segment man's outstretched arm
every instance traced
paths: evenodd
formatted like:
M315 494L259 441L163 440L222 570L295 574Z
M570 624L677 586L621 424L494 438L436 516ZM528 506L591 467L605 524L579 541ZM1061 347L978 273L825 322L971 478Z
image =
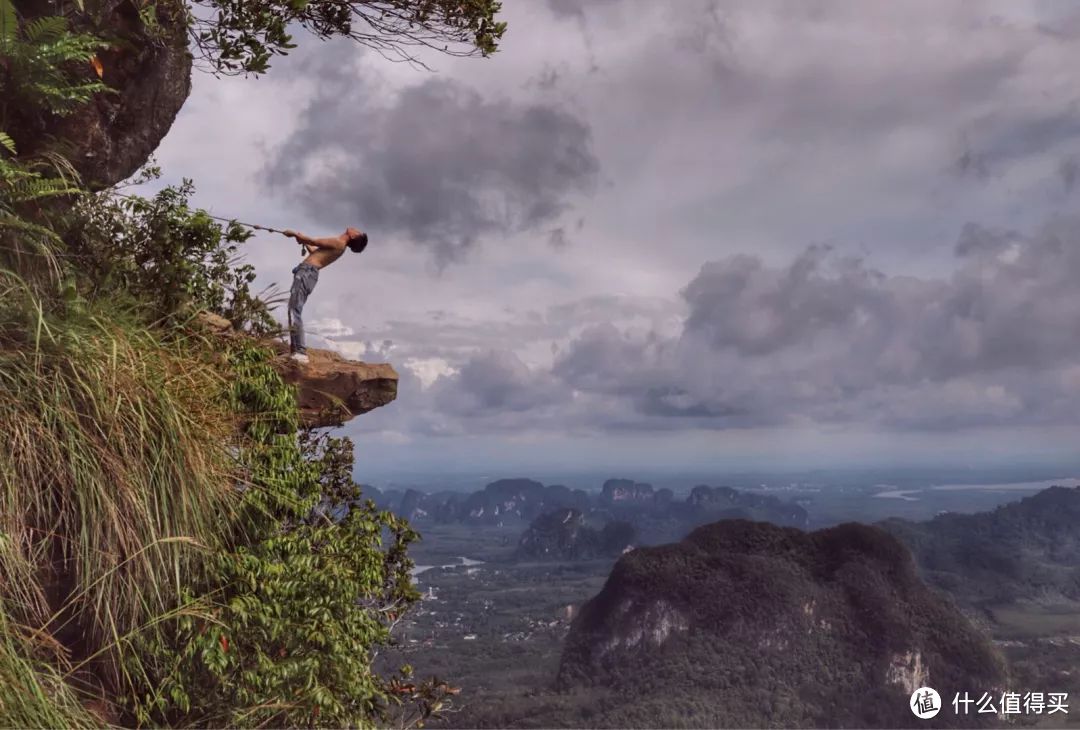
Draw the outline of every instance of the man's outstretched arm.
M308 248L309 252L313 249L329 249L338 250L344 247L341 237L323 238L313 238L292 230L286 230L282 232L285 236L293 238L301 244Z

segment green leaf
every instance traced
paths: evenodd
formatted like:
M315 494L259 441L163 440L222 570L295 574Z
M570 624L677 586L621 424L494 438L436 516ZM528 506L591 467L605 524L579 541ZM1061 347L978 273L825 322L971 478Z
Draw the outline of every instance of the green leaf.
M0 0L0 42L6 44L14 41L16 37L18 26L17 15L13 4L11 0Z
M152 4L148 4L139 10L139 14L140 20L144 26L152 30L158 29L159 25L156 5Z
M0 132L0 147L2 147L12 154L13 156L17 154L14 140L10 136L3 132Z

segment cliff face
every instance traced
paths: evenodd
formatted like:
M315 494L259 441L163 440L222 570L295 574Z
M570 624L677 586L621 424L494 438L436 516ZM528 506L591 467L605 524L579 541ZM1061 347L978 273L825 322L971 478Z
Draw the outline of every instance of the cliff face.
M1003 662L989 643L952 606L920 582L909 553L897 540L878 528L851 524L813 533L733 519L699 528L680 543L634 550L620 558L601 593L584 605L566 640L558 681L563 689L585 686L611 690L628 699L597 719L601 726L853 726L911 726L910 691L926 683L951 700L954 692L1001 690L1005 683ZM984 719L943 712L928 725L969 724Z
M729 487L712 487L705 485L700 485L693 488L686 501L687 505L694 509L727 511L732 516L739 516L749 519L760 519L767 514L766 521L788 526L806 527L809 523L809 516L806 510L798 504L783 501L772 495L765 495L739 491Z
M601 494L603 500L612 503L652 503L654 496L652 484L637 483L627 479L609 479L603 484Z
M60 118L20 117L15 113L9 133L18 141L21 155L32 155L43 151L57 139L62 140L60 149L90 187L106 187L130 177L145 163L169 130L191 90L192 57L188 50L188 36L181 5L177 0L160 0L156 3L157 27L149 28L139 19L139 9L148 4L131 0L102 0L96 4L94 27L79 27L100 35L109 42L109 47L97 54L102 66L102 81L117 93L101 94L89 105L71 116ZM31 0L21 0L15 4L25 17L52 12L52 4ZM88 68L83 71L89 80L94 72Z

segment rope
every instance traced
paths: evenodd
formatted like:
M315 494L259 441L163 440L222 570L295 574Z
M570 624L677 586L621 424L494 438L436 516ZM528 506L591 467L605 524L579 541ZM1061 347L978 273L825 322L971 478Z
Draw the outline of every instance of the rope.
M270 227L256 224L247 223L238 220L211 215L205 211L201 211L210 218L219 221L227 223L234 223L255 230L265 231L284 235L284 231ZM152 198L148 198L141 196L125 194L114 191L106 191L106 194L128 199L136 199L152 201ZM59 257L72 257L71 253L55 251L50 254ZM308 250L299 240L297 241L302 247L300 253L301 256L307 255ZM14 250L14 247L6 246L2 248ZM31 254L35 252L25 252Z
M213 215L206 213L207 216L215 220L228 223L235 223L242 226L256 230L265 231L273 233L283 234L284 231L269 227L256 224L247 223L234 219L229 219Z
M255 230L267 231L273 233L284 234L283 230L276 229L271 227L248 223L231 218L226 218L209 214L207 211L201 211L208 217L215 220L227 223L234 223ZM145 198L142 196L131 195L112 191L109 194L128 199L141 199L151 201L153 198Z

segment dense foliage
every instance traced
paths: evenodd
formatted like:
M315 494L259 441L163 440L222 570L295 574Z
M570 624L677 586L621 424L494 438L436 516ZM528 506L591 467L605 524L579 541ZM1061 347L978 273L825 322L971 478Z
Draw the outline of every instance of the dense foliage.
M83 197L73 211L74 217L66 237L66 250L72 264L86 275L86 287L92 289L91 296L107 292L122 292L148 309L151 317L183 319L202 308L226 316L234 327L258 335L271 334L278 329L269 312L266 292L253 293L254 268L241 260L238 247L251 237L251 231L235 223L223 227L203 211L191 209L188 201L195 188L189 180L179 187L167 187L151 198L104 193ZM150 177L157 173L152 168L145 173Z
M389 631L399 616L416 600L406 548L416 535L405 522L363 500L352 480L352 445L349 440L307 434L295 439L295 403L293 394L276 373L265 350L240 344L228 356L234 369L233 400L248 421L241 462L245 468L241 514L235 524L238 546L217 556L213 573L192 600L201 610L186 612L175 624L176 632L150 650L157 663L136 712L140 720L184 725L365 726L386 709L392 685L370 670L377 647L389 642ZM339 520L328 517L343 506Z

